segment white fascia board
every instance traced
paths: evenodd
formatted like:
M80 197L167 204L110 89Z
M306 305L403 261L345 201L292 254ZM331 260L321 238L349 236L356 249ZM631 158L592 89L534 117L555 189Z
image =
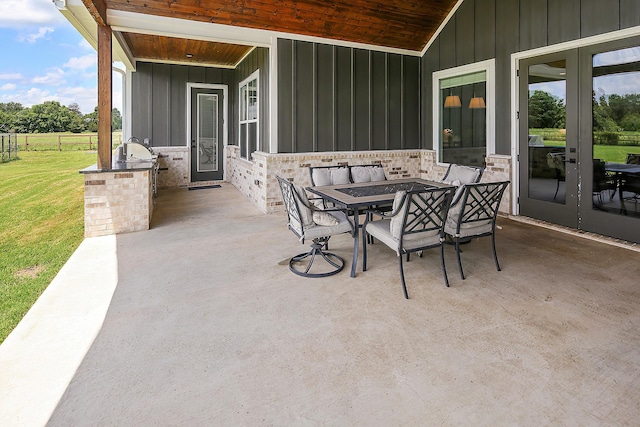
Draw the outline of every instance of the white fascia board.
M458 0L454 6L441 24L420 53L420 57L424 56L429 48L433 43L447 24L455 14L457 10L463 2L465 0Z
M107 13L107 20L112 29L116 31L147 34L233 44L247 45L259 47L271 47L277 38L281 38L362 49L413 56L422 56L419 51L391 48L366 44L349 42L339 40L272 31L240 27L174 18L157 16L109 9Z

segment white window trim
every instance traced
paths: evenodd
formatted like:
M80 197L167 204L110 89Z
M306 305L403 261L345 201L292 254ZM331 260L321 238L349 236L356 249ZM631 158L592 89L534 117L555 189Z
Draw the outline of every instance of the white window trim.
M486 133L487 137L486 146L486 157L495 153L495 59L488 60L440 71L434 72L432 76L433 127L432 142L432 149L439 154L440 128L440 80L454 76L484 71L486 72ZM440 156L436 155L436 161L438 165L447 165L440 161Z
M248 77L239 83L238 88L238 102L238 145L240 149L240 153L242 153L241 140L241 129L243 124L256 123L256 151L259 151L260 143L260 88L259 69L255 71ZM256 89L257 93L256 106L256 119L241 120L242 114L242 108L241 91L243 87L253 80L256 80ZM247 139L247 145L246 150L247 154L247 158L243 158L240 154L240 158L248 161L252 161L252 154L249 150L249 140Z

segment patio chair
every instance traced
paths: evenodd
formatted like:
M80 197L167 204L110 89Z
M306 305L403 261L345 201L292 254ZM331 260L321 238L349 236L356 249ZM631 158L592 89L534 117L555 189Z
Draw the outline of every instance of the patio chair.
M460 256L460 244L462 239L485 237L491 237L494 258L497 270L501 271L497 256L495 244L495 227L498 211L505 189L509 184L509 180L504 182L482 183L468 184L461 187L455 201L449 209L444 228L445 233L454 239L457 257L461 278L465 279Z
M621 193L623 196L623 200L631 200L637 203L640 198L640 174L635 174L629 173L624 175L621 184ZM626 163L629 164L640 165L640 154L629 153L627 154ZM633 195L629 197L624 198L624 191L633 193Z
M594 207L599 209L603 209L604 202L603 200L602 193L609 190L609 201L611 201L617 188L616 178L607 173L606 170L605 162L600 159L593 159L593 186L592 193L595 198Z
M409 299L404 274L403 255L421 251L431 248L440 247L440 252L442 271L446 286L449 287L444 258L444 224L455 187L446 187L407 192L401 191L396 193L392 211L387 213L375 210L367 211L374 216L380 216L380 220L370 221L368 214L363 227L363 271L367 271L367 235L374 237L395 251L398 257L401 282L405 298Z
M450 164L441 182L458 186L468 184L480 182L484 169L481 167L469 166L454 164Z
M555 193L553 199L555 200L557 196L559 189L560 182L566 182L565 169L565 164L564 166L565 158L565 153L555 153L551 152L546 155L547 164L554 172L556 177L557 183Z
M301 276L314 278L325 277L336 274L344 268L344 259L323 249L328 247L328 242L331 236L346 233L354 234L354 227L343 210L335 209L321 210L309 202L304 188L295 185L289 181L277 176L288 217L288 227L304 245L304 240L312 240L311 248L309 252L299 254L289 260L289 269L294 273ZM311 269L317 257L329 264L331 270L318 272L312 272ZM301 268L297 268L305 259L309 259L307 264Z
M350 174L348 166L344 165L345 166L325 166L309 167L312 186L323 186L345 184L350 184Z

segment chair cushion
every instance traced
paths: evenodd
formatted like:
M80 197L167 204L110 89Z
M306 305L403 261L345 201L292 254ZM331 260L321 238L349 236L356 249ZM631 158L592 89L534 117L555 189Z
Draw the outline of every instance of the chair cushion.
M340 224L337 218L331 215L327 212L315 211L313 213L313 221L316 225L323 226L334 226Z
M486 220L461 224L460 231L460 237L465 237L492 232L492 220ZM446 233L456 237L457 224L463 207L463 203L458 203L450 207L446 220L444 229ZM464 186L460 187L464 189Z
M349 171L347 167L337 167L333 168L316 168L312 170L312 178L314 186L326 186L331 185L346 184L350 183L349 178Z
M367 223L366 232L395 251L399 256L401 252L399 246L399 238L394 238L391 234L391 220L380 220ZM430 232L410 234L405 235L403 239L403 249L409 251L421 248L426 248L441 244L439 231L435 230Z
M329 236L349 232L353 230L352 224L344 213L339 211L333 211L325 213L332 216L337 220L337 224L332 226L324 226L315 224L305 229L303 237L306 239L312 239Z
M306 191L303 187L294 184L294 188L297 194L299 199L297 204L299 209L301 218L300 219L304 227L310 226L314 223L313 218L313 214L312 210L308 206L310 206Z
M453 184L454 181L458 181L462 184L467 184L474 183L477 181L480 174L480 170L476 168L460 165L455 164L451 164L448 173L443 182L449 184Z
M404 216L406 209L406 202L401 208L401 204L405 199L406 191L398 191L395 195L394 201L392 207L392 212L397 212L395 216L390 219L390 225L389 229L392 237L399 240L403 227Z
M351 176L354 184L355 183L374 182L378 181L382 181L386 180L384 169L380 166L351 166Z

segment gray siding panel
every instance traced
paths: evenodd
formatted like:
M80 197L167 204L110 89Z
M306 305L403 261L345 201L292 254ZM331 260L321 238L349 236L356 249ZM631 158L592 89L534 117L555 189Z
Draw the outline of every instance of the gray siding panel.
M317 135L316 139L317 143L317 151L334 151L334 111L335 107L334 100L334 90L317 90ZM317 84L317 88L333 88L334 84L334 47L327 45L317 45L317 62L316 66Z
M152 108L153 103L152 90L152 65L147 63L140 63L137 67L137 72L132 75L132 135L142 139L149 138L153 144L152 124Z
M352 150L352 107L353 103L352 96L352 50L345 47L336 47L336 88L336 128L337 150L342 151L347 151Z
M619 0L581 0L581 8L580 12L581 18L581 37L586 37L607 32L618 30L620 27L620 4Z
M510 104L511 96L510 89L511 71L510 54L519 50L518 25L519 7L517 3L510 0L496 0L496 29L500 29L499 34L496 30L496 106L496 120L495 124L496 134L496 152L500 154L509 154L511 150L511 125Z
M520 15L519 19L520 25L520 48L523 50L531 49L547 45L547 0L520 0Z
M474 39L475 45L475 62L494 58L496 50L496 39L495 32L490 30L495 28L496 12L495 0L476 0L475 5Z
M354 138L355 150L369 150L370 128L370 56L370 52L365 50L357 49L353 51L354 57L354 106L353 110L354 124Z
M459 66L475 62L474 59L475 42L474 29L474 12L475 0L465 0L461 5L456 13L455 38L457 40L465 40L465 43L456 43L455 47L456 57L456 65Z
M421 149L432 149L432 137L433 129L432 118L433 110L432 103L433 96L437 96L433 93L432 84L432 73L440 69L439 55L439 39L436 39L427 51L422 59L421 82L422 93L421 100L421 121L422 125L421 136Z
M293 79L291 78L293 70L293 40L278 39L278 98L279 102L278 109L278 152L285 153L290 153L295 152L293 142L293 125L294 121L293 114Z
M439 51L439 61L441 69L451 68L457 66L456 61L456 16L454 16L444 28L438 38L440 42Z
M314 138L315 134L314 130L315 100L314 67L314 44L307 42L296 42L294 51L295 77L296 89L294 99L296 108L295 119L295 128L296 150L299 152L310 152L314 151Z
M185 118L187 109L186 104L186 84L188 73L188 67L184 66L176 66L171 68L171 111L178 115L182 111ZM169 145L174 146L187 146L186 135L186 120L172 120L171 127L170 141Z
M387 102L388 126L387 132L388 138L386 149L402 149L403 125L403 120L404 106L402 105L403 99L403 76L404 78L402 56L398 55L388 54L388 98Z
M170 66L163 64L153 64L153 87L152 91L153 103L153 121L152 126L153 144L156 146L169 146L170 125L172 113L171 108L171 89L170 91L171 75Z
M631 27L640 25L640 1L636 0L620 0L620 29L623 29Z
M580 38L580 0L548 0L548 44L554 44L576 39Z
M387 54L379 52L372 52L372 69L371 73L372 79L371 110L372 123L371 128L371 145L368 149L381 150L386 149L387 139L387 102L388 98L387 93Z
M403 141L402 146L397 148L408 149L416 149L420 148L420 59L416 57L404 57L403 75L403 110L402 114L403 120Z

